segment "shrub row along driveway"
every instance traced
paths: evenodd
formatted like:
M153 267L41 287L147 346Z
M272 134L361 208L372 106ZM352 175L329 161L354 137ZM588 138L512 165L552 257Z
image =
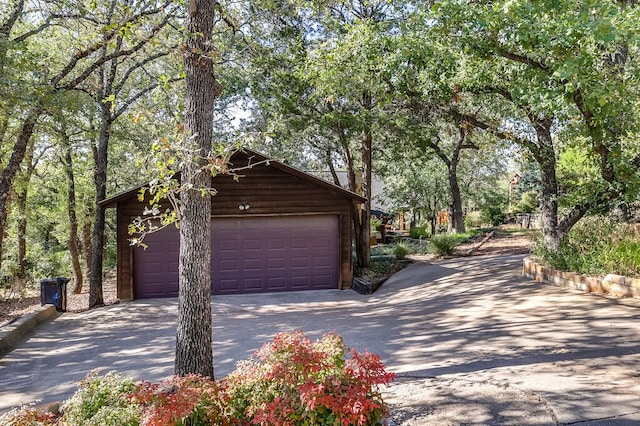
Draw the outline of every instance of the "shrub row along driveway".
M474 409L494 412L490 417L504 423L522 424L533 406L546 414L546 424L583 422L608 418L591 424L637 424L640 419L640 343L639 305L635 300L620 301L573 292L531 282L520 276L523 255L462 258L433 263L417 262L388 280L374 295L363 296L351 291L326 291L217 297L213 299L214 356L218 378L230 372L238 360L244 359L277 332L300 329L312 337L319 337L325 332L335 330L343 336L348 346L380 354L390 370L398 373L398 384L390 388L394 405L401 405L403 385L410 392L412 406L400 409L420 410L416 397L432 398L423 408L433 414L440 405L453 402L429 391L431 386L454 390L465 387L457 407L446 407L451 418L464 414L464 403L486 401L487 406ZM117 370L134 377L154 381L172 374L177 300L165 299L123 303L88 312L64 315L38 329L27 341L0 360L0 412L17 403L40 399L47 401L66 399L74 390L77 382L91 369ZM529 424L541 424L541 417L536 413ZM473 399L473 391L491 395ZM489 424L474 413L472 421Z

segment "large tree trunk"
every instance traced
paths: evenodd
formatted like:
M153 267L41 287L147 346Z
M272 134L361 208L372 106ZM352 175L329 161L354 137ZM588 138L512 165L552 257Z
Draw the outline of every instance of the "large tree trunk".
M352 219L354 234L354 245L356 257L356 265L361 268L368 267L370 263L366 263L367 255L368 250L370 259L369 237L369 233L365 234L363 231L365 227L364 222L366 219L363 209L367 208L357 204L351 205L352 215ZM360 195L364 195L364 191L362 179L356 171L349 149L347 139L345 133L341 137L341 142L343 147L347 168L347 172L349 183L349 189L354 192Z
M462 126L458 126L459 136L451 156L450 160L446 162L448 169L448 178L452 203L451 219L449 223L449 231L457 233L464 233L465 229L461 195L457 173L457 167L459 163L461 150L465 147L466 132Z
M34 148L34 143L29 143L23 162L26 163L26 168L23 173L19 176L16 188L16 201L18 209L17 226L17 263L16 278L23 280L27 277L27 266L26 255L27 243L26 239L28 218L27 204L30 181L35 167L33 160Z
M552 252L557 252L560 246L560 235L557 231L558 217L557 190L557 183L555 173L555 167L551 166L551 161L546 161L541 164L541 182L542 190L540 196L541 220L541 228L543 236L543 243L546 249Z
M451 203L449 207L449 216L448 231L456 233L465 233L465 228L460 187L458 181L457 168L460 158L461 150L467 148L478 149L474 144L465 144L466 136L466 132L463 126L458 124L459 136L455 143L450 157L445 153L440 145L432 140L425 140L426 146L430 148L443 162L447 166L449 187L451 198ZM440 137L436 136L435 140L440 141Z
M533 154L540 167L541 181L542 190L540 196L541 220L541 228L543 236L543 244L546 249L554 253L558 251L560 247L560 241L562 236L558 231L558 187L556 175L556 161L551 132L552 119L540 119L538 120L532 120L537 136L537 149Z
M371 125L367 122L363 130L361 145L362 171L362 194L366 199L365 203L360 212L360 220L358 224L360 228L355 231L356 241L356 261L357 265L363 268L367 268L371 266L371 252L370 248L371 224L371 207L372 185L372 159L373 135ZM370 92L366 91L362 95L361 104L366 111L371 111L375 106L374 99Z
M461 194L457 176L457 166L458 162L456 158L456 161L451 161L448 170L448 178L452 202L451 207L451 219L449 225L450 232L459 233L465 233L465 228Z
M9 121L9 119L10 115L8 111L4 111L3 113L3 117L0 117L0 146L5 146L5 141L4 143L5 136L7 132ZM0 164L4 163L4 155L0 155Z
M354 243L356 258L356 265L359 267L368 267L370 264L369 229L367 224L367 234L364 234L364 222L366 218L363 211L363 206L356 204L351 206L354 235ZM348 136L343 128L338 128L337 131L339 140L347 170L348 186L351 191L360 195L364 195L365 191L363 179L361 175L357 173L349 145ZM365 259L369 259L368 263Z
M26 249L27 216L27 206L28 186L23 187L17 193L16 200L18 209L17 228L17 266L15 274L16 278L22 280L26 278L27 274Z
M91 270L92 248L91 234L92 228L92 224L90 220L86 220L83 225L82 230L82 250L84 258L85 266L86 270L89 271ZM86 213L87 219L95 214L91 210L87 210Z
M206 157L210 155L213 135L213 113L215 99L220 95L220 87L215 78L212 59L207 55L211 50L211 39L215 16L216 3L205 0L190 0L187 13L187 35L184 52L184 67L186 74L185 126L186 155L191 156L191 149L196 148L195 157L183 159L182 179L189 179L194 188L181 193L179 277L179 300L176 341L175 375L197 374L210 377L214 376L212 345L211 304L211 228L211 196L200 194L199 189L211 187L211 173L202 169L206 164ZM191 147L192 140L196 147Z
M80 263L78 241L78 225L76 211L75 180L73 170L73 164L70 140L64 130L60 133L62 145L63 165L65 171L65 175L67 183L67 207L69 222L69 232L67 244L71 260L75 284L73 292L77 294L81 293L83 285L83 278L82 269Z
M86 269L89 275L89 279L91 279L91 275L93 255L93 244L92 240L93 224L93 220L86 220L83 227L83 247L86 265ZM98 161L98 152L97 143L91 144L92 152L92 157L95 165ZM95 217L95 209L94 205L90 205L85 213L87 218ZM96 170L94 165L94 177L93 175L94 183L97 178L95 174ZM96 130L92 122L91 130Z
M94 176L94 184L96 188L95 209L92 236L92 248L89 296L89 309L104 305L102 284L103 274L103 254L105 223L105 208L99 203L106 198L106 189L108 158L108 146L110 134L110 130L112 122L109 103L103 102L101 105L101 127L96 148L96 152Z
M7 217L8 213L7 205L9 201L9 196L13 190L13 186L16 175L24 158L37 121L42 113L41 108L37 107L29 112L24 121L20 132L15 143L10 157L4 169L0 174L0 267L2 262L2 256L4 248L3 243Z
M370 248L371 224L371 211L372 161L372 133L370 128L367 128L364 133L361 147L362 153L363 183L363 194L366 199L364 206L361 210L360 230L357 234L361 238L355 242L361 248L355 252L361 254L357 259L357 263L360 267L367 268L371 266L371 252Z

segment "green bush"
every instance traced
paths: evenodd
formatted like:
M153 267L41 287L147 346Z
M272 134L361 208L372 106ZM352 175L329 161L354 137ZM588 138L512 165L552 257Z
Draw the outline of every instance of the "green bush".
M516 213L534 213L538 208L539 203L538 200L538 194L536 190L533 190L523 193L518 203L514 206L513 211Z
M453 234L448 234L438 234L431 238L431 243L434 249L434 253L440 256L447 256L452 255L455 251L455 247L460 243L460 239Z
M377 282L385 279L407 266L407 262L395 259L396 258L390 255L383 257L376 257L372 258L370 267L365 269L359 268L354 268L354 275L365 279L372 282Z
M382 258L371 258L371 264L369 269L373 274L380 275L386 275L390 271L392 271L396 262L392 257L384 257Z
M472 211L467 214L464 219L465 227L470 228L477 228L482 227L484 223L482 215L480 211Z
M499 207L487 207L481 213L484 223L489 223L493 226L498 226L504 223L506 219L506 215L503 210Z
M130 400L129 396L136 387L135 381L116 372L110 372L103 376L98 376L97 371L92 371L80 384L78 391L60 407L63 413L63 423L70 425L83 425L96 426L105 425L135 426L139 425L142 412L142 407Z
M428 237L429 233L424 225L421 227L415 227L410 230L410 237L414 239L417 239L421 237Z
M374 257L379 256L395 256L396 246L399 244L403 246L408 250L407 254L425 254L429 253L428 240L425 239L421 241L417 240L405 240L399 243L379 245L371 248L372 263Z
M407 244L401 243L397 243L394 248L394 254L396 258L396 259L400 260L405 259L408 254L409 254L411 250L409 246Z
M479 194L478 209L481 213L483 223L487 223L493 226L497 226L503 223L506 217L505 212L508 205L508 191L498 188L493 188Z
M556 269L592 275L604 275L610 273L634 277L640 277L640 227L636 225L622 224L603 217L592 217L584 219L574 226L567 236L562 240L558 251L554 253L546 249L539 238L534 244L534 254L543 259L546 264Z

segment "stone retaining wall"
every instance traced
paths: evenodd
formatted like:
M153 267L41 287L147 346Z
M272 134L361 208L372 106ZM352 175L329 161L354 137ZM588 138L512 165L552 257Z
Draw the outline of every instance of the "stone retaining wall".
M30 332L40 324L53 318L60 314L54 305L48 304L39 308L35 311L15 321L0 328L0 357L11 351L17 343L18 343Z
M608 294L618 297L629 297L640 298L640 279L631 278L612 274L608 274L603 278L599 278L582 275L570 272L561 271L546 267L537 263L529 258L525 258L523 262L523 275L537 282L547 282L560 287L595 293Z

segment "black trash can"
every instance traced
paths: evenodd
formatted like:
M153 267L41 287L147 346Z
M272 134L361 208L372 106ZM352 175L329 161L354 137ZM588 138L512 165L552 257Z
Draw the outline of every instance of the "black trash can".
M66 312L66 285L69 281L69 279L64 277L58 277L54 278L48 278L40 281L41 287L41 305L50 304L54 305L57 311L62 312Z

